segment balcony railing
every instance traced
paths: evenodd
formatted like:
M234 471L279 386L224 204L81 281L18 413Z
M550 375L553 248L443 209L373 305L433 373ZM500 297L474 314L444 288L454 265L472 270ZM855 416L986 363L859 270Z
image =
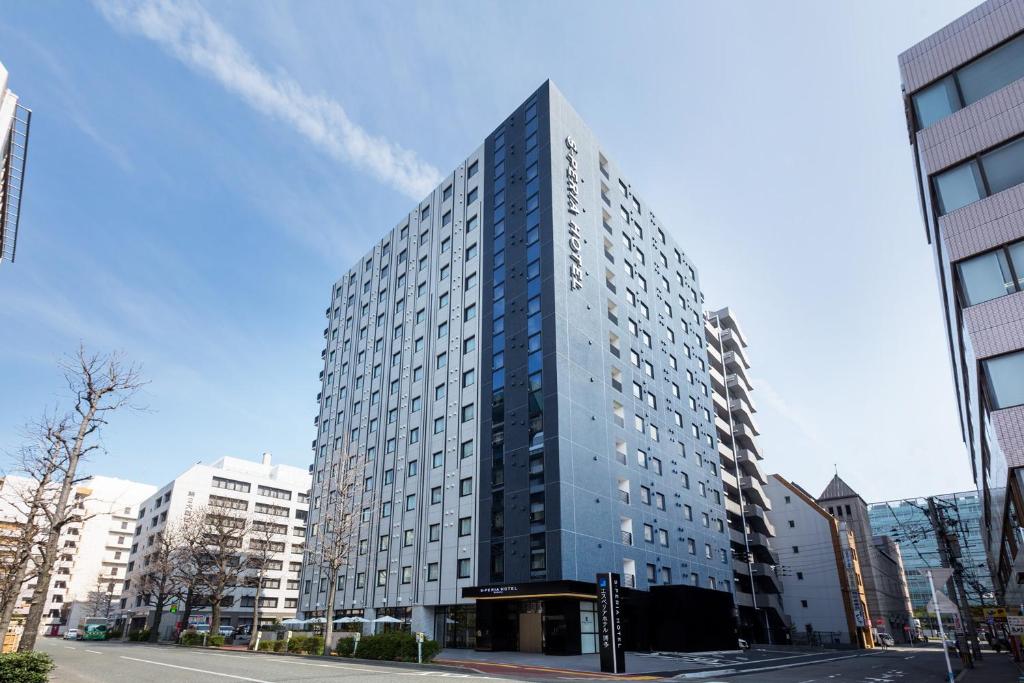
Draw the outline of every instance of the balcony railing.
M630 588L634 588L636 584L635 578L634 574L624 573L622 582L622 586Z
M627 491L619 489L617 491L618 499L624 503L629 504L630 500L630 493Z
M632 532L623 530L620 531L622 542L623 544L631 546L633 545L633 536Z

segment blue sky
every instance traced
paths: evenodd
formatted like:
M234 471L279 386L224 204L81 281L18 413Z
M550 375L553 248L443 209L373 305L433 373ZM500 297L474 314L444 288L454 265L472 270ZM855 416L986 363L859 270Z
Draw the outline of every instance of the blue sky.
M35 112L17 261L0 267L0 447L13 451L22 441L21 425L64 399L56 362L83 341L94 350L119 349L142 364L150 383L140 398L148 410L118 414L103 436L107 452L89 463L88 471L161 484L195 461L272 451L277 461L305 467L310 458L323 315L332 282L421 196L438 172L455 166L523 99L549 76L557 83L698 265L708 305L732 305L747 333L766 467L818 493L838 464L840 474L869 501L971 488L970 470L959 432L932 262L917 204L895 56L974 6L973 0L839 3L356 2L66 3L9 2L0 16L0 59L11 73L11 86Z

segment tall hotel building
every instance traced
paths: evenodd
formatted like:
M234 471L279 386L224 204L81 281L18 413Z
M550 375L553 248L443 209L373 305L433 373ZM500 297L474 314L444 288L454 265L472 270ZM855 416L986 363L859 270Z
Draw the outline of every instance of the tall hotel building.
M934 252L963 437L968 449L975 482L983 500L984 534L997 595L1003 605L1024 603L1024 552L1020 525L1024 506L1024 287L1024 57L1024 0L989 0L899 56L910 138L927 238Z
M700 287L694 266L555 86L546 82L332 287L325 338L307 558L300 607L304 615L397 617L449 646L565 653L596 652L595 574L616 571L627 589L626 644L639 647L657 644L629 608L647 609L650 624L672 606L678 647L727 645L733 634L732 571L705 351ZM355 473L359 493L346 501L361 520L352 555L333 596L318 557L317 540L336 467ZM678 619L683 604L696 616Z

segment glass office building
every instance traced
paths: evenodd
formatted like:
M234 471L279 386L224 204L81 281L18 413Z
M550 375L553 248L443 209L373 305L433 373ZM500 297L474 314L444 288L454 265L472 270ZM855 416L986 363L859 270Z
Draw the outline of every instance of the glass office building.
M639 607L655 589L702 612L704 627L687 636L687 647L732 628L732 568L704 345L701 292L696 269L645 200L554 86L545 82L332 287L326 311L308 545L300 608L305 615L394 616L450 646L570 653L595 651L594 584L596 572L617 571ZM321 508L339 469L357 473L359 487L348 503L361 520L354 552L332 596L316 555Z
M944 567L934 527L929 518L927 498L915 498L876 503L869 505L869 518L873 535L887 535L899 543L912 603L916 615L922 616L931 597L927 578L921 569ZM985 552L982 501L976 490L935 496L936 504L947 521L948 532L956 537L964 573L964 583L969 605L976 607L995 606L995 594Z

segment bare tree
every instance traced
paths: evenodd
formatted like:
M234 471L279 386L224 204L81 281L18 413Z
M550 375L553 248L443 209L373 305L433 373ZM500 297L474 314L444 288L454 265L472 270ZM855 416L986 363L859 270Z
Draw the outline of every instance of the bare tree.
M182 585L181 565L188 562L188 554L182 520L169 525L155 535L152 546L147 547L144 554L139 558L143 570L134 589L134 594L141 595L145 604L154 608L154 617L149 636L149 642L158 642L164 610L172 600L180 596Z
M26 477L27 485L22 486L19 480L10 480L0 491L0 498L13 515L13 519L5 525L3 532L3 557L6 571L0 573L0 634L7 632L23 586L32 578L38 579L40 544L46 541L49 521L47 507L55 499L66 470L66 455L58 448L51 434L66 428L61 420L47 415L39 424L31 425L28 430L35 440L33 444L22 448L16 457L14 470Z
M361 474L347 456L347 442L345 447L335 453L331 471L321 488L321 509L314 532L310 537L313 547L307 550L307 562L321 568L321 575L327 573L328 581L324 650L323 655L329 655L331 638L333 633L333 607L336 594L339 575L354 556L353 551L357 542L359 526L357 503Z
M246 585L255 588L252 623L249 646L250 649L255 649L259 625L259 613L262 594L267 572L281 565L285 546L283 538L288 532L288 525L280 523L276 517L265 515L252 519L248 540L248 549L246 563L247 572Z
M189 531L185 542L188 555L188 562L192 564L196 583L196 588L211 606L211 633L215 633L219 625L222 605L233 593L234 589L241 584L245 570L245 553L243 545L250 529L250 520L246 517L234 514L229 511L213 507L197 507L190 510L186 519L186 527Z
M40 440L48 444L46 448L64 460L63 476L57 498L44 508L49 526L47 540L39 559L37 579L19 651L33 651L42 616L62 529L73 518L74 512L71 497L80 461L99 448L98 432L106 424L111 413L127 405L132 395L143 385L139 368L133 365L126 365L120 354L88 354L81 345L75 358L64 364L64 374L68 387L75 398L74 410L66 416L43 421L49 425Z
M110 583L110 577L105 577L101 575L97 576L95 589L87 595L87 612L90 617L98 617L109 618L113 599L112 590Z

